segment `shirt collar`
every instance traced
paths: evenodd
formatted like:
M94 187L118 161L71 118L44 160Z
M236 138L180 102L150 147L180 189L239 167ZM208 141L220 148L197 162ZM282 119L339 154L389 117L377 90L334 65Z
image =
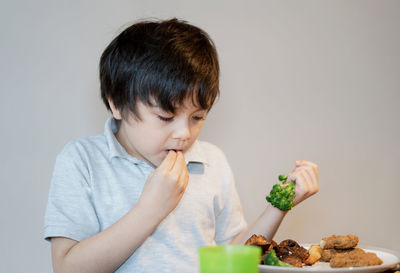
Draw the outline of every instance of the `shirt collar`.
M126 151L118 141L115 136L119 129L121 121L117 120L111 117L105 122L104 134L108 143L110 159L117 157L127 158L136 163L144 162L136 158L127 153ZM195 162L202 163L208 165L207 159L204 153L201 148L201 144L196 140L193 144L191 148L185 153L185 161L187 164L191 162Z
M115 135L118 131L119 130L121 121L117 120L112 117L110 117L106 122L105 124L104 133L107 140L108 145L109 149L109 155L110 159L117 157L126 158L134 162L134 163L138 163L142 161L138 159L129 155L116 138Z

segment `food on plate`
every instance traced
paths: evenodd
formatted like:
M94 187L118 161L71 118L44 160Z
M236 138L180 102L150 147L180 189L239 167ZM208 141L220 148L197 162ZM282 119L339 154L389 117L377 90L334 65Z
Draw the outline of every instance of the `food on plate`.
M358 236L349 234L344 236L339 236L333 235L329 237L323 238L320 243L320 246L324 249L333 249L331 248L338 249L347 249L356 247L359 241Z
M280 175L278 179L282 182L279 184L275 184L271 190L269 195L265 199L273 205L273 206L278 208L283 211L287 211L291 209L294 205L293 201L295 197L295 187L296 183L297 182L293 181L289 183L286 183L288 176L284 175Z
M260 262L262 264L265 258L265 257L270 250L277 246L277 244L274 240L268 241L264 236L260 235L255 235L254 233L245 243L245 245L251 245L260 247L262 250L262 254Z
M261 247L263 252L271 250L273 247L277 245L277 244L274 240L270 241L267 240L264 236L260 235L255 235L254 233L245 243L245 245L252 245Z
M308 250L301 246L295 241L290 239L282 241L279 245L273 240L269 241L261 235L253 235L244 243L247 245L252 245L259 246L262 250L261 264L273 265L277 265L277 261L273 262L276 257L279 261L298 267L302 267L304 262L309 256Z
M288 260L288 257L292 257L288 261L292 260L294 261L299 259L293 259L293 257L296 257L300 259L301 263L306 260L309 256L309 254L307 250L303 247L299 245L296 241L289 239L285 240L283 240L278 246L276 251L279 258L283 260L285 259Z
M374 253L370 253L366 252L360 248L356 247L359 240L357 236L349 234L344 236L339 236L333 235L330 237L323 238L321 242L321 246L323 249L321 260L325 262L329 262L332 268L345 267L355 267L368 266L379 265L384 262Z
M353 252L358 253L363 252L363 250L359 248L340 249L336 249L332 248L333 249L323 249L321 258L320 260L324 262L328 262L336 256L336 254L344 253L348 255L352 255Z
M323 251L320 245L311 245L308 251L309 255L309 257L303 262L307 265L312 265L319 261L322 256Z
M273 249L269 251L265 257L265 258L263 261L265 265L279 266L284 267L294 267L293 265L286 263L280 260L276 255L276 253L274 249Z
M274 240L268 241L263 235L253 235L246 241L245 245L254 245L260 247L262 250L261 264L288 267L292 266L296 267L311 266L318 262L328 262L332 268L349 267L360 267L367 266L380 265L384 262L374 253L367 252L360 248L356 247L358 243L358 236L349 234L345 236L338 236L334 235L329 237L323 238L320 245L311 245L308 250L301 246L295 241L291 239L284 240L277 244Z
M303 262L301 258L297 256L293 255L289 255L282 258L282 262L289 264L295 267L301 267L303 266Z
M260 235L253 234L245 243L245 245L251 245L260 247L262 250L262 256L261 254L260 264L264 264L264 260L267 255L271 249L275 246L277 246L276 242L274 240L268 241L264 236Z
M337 253L330 261L330 266L334 268L349 267L354 267L371 266L378 265L382 264L382 260L374 253L368 253L361 249L358 249L362 251L353 251L346 253L345 252L341 253Z

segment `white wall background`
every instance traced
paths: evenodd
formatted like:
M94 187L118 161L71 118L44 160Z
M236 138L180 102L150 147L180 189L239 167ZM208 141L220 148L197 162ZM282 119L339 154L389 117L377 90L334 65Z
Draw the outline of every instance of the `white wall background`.
M77 137L102 133L104 121L108 115L100 100L97 67L101 52L122 27L138 19L151 17L166 18L176 16L204 28L216 42L221 62L221 97L210 114L201 137L218 145L225 151L232 165L247 219L252 222L264 208L266 195L279 174L291 171L296 159L308 159L320 164L320 193L294 209L288 214L276 236L276 240L291 238L301 242L317 242L327 235L353 233L359 235L361 243L400 251L399 219L400 109L400 1L361 1L356 0L330 1L253 1L98 1L2 0L0 10L0 88L1 96L0 119L1 182L0 199L0 272L21 273L51 272L50 247L42 238L44 213L51 174L56 155L67 141Z

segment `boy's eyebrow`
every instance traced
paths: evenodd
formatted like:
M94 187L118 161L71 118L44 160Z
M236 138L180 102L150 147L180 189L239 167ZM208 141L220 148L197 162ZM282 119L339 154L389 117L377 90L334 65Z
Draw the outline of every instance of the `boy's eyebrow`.
M162 106L160 104L156 103L153 103L148 105L151 108L155 108L160 109L164 111L168 111L169 110L164 110ZM199 111L203 110L206 111L208 110L201 107L202 106L193 105L193 108L195 108L195 111ZM174 109L189 108L187 107L183 107L183 104L179 105L180 104L176 105L175 104Z
M165 110L161 107L157 105L152 106L151 104L150 107L151 108L157 110L159 110L165 113L167 113L174 114L174 113L167 110ZM201 111L204 111L206 113L209 111L206 109L204 109L200 107L195 109L191 112L194 113ZM178 112L179 112L179 107L177 107L175 113Z

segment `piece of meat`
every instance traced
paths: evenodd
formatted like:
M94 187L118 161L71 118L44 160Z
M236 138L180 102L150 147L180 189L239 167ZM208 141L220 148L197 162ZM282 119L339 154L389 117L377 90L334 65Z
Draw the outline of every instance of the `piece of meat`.
M330 262L330 260L334 258L337 254L344 253L348 253L361 254L365 251L359 248L351 248L349 249L323 249L322 254L320 260L324 262Z
M268 245L270 245L270 243L265 237L261 235L257 235L253 234L245 243L245 245L254 245L262 247Z
M299 257L301 258L302 262L303 262L308 259L309 255L308 250L301 246L297 247L293 249L293 254L294 254Z
M260 235L255 235L254 233L245 243L245 245L251 245L260 247L262 250L262 255L260 260L260 264L263 264L264 262L265 257L270 250L277 246L277 244L274 240L268 241L264 236Z
M283 258L287 256L293 255L297 256L304 262L309 256L308 250L301 246L295 241L290 239L281 242L278 246L277 256Z
M285 257L280 260L286 263L290 264L297 267L302 267L303 263L301 258L295 255L290 255Z
M277 241L271 240L271 244L267 251L269 251L277 247L279 245L275 242Z
M282 242L278 245L274 248L278 258L282 261L295 266L298 267L302 267L303 263L309 256L308 251L303 247L299 245L296 241L290 239L282 241Z
M249 245L258 246L261 248L263 253L268 251L272 249L273 247L277 245L277 244L274 240L268 241L264 236L260 235L255 235L254 233L245 243L245 245Z
M284 240L280 242L279 246L283 247L287 247L291 248L296 247L300 247L300 245L295 241L291 239L286 239L288 240Z
M322 239L320 244L321 248L325 249L329 249L333 248L338 249L344 249L353 248L357 246L358 242L359 241L358 236L349 234L344 236L340 235L341 236L332 235L331 237L327 237Z
M343 267L355 267L370 266L379 265L383 263L383 261L374 253L364 252L358 252L352 251L354 252L342 253L337 253L330 261L330 266L334 268Z
M291 254L290 250L289 249L285 247L281 247L278 245L274 248L276 253L277 257L281 259L282 258L287 256Z

